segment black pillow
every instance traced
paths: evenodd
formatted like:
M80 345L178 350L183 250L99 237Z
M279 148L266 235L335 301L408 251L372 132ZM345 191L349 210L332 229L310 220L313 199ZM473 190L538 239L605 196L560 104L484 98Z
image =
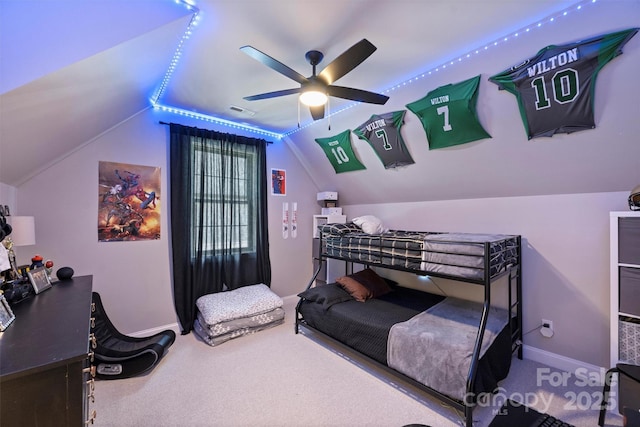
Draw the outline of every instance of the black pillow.
M319 285L311 288L297 295L308 301L315 302L322 305L325 310L337 303L353 300L353 297L341 287L335 284L329 284L325 285Z

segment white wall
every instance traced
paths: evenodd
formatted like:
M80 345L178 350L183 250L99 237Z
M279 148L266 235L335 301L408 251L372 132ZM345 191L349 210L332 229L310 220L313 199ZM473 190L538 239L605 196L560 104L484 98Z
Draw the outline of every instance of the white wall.
M32 250L55 261L54 270L62 266L71 266L77 275L93 275L94 290L100 292L112 320L125 334L175 324L176 319L172 296L170 253L168 163L169 128L158 121L172 122L212 129L210 123L190 122L186 119L150 110L141 113L86 144L59 162L19 187L17 197L21 211L35 216L37 245ZM316 189L311 183L307 174L284 143L277 140L267 148L267 166L287 170L287 195L283 197L269 196L270 252L272 263L272 289L282 297L303 291L311 272L311 217L319 208L315 200ZM98 183L98 161L107 161L161 167L161 192L160 201L162 219L160 240L131 242L97 242ZM282 201L299 203L299 233L296 239L283 239L281 229ZM217 131L241 134L235 129L222 127Z

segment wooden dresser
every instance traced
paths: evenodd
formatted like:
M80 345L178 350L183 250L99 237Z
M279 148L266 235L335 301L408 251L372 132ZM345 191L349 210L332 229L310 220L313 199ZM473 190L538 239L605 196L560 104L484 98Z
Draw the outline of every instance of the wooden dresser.
M80 276L68 281L56 282L52 288L19 303L12 307L16 319L5 331L0 333L0 426L42 426L82 426L93 423L95 412L90 410L90 404L93 400L94 383L90 366L90 337L92 276Z

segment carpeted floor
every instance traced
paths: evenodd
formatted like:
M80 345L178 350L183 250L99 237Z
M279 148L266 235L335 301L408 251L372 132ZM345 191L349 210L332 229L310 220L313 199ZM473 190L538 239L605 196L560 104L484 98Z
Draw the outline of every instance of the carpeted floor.
M233 340L216 347L207 346L193 334L179 337L161 362L150 374L130 379L96 382L96 401L90 405L97 411L96 427L152 426L156 427L185 426L237 427L352 426L400 427L410 424L424 424L433 427L450 427L464 425L460 414L408 385L395 380L356 355L335 349L311 333L294 335L294 299L285 299L286 324ZM502 390L474 410L474 427L486 427L507 398L526 403L542 412L547 412L579 427L596 426L601 390L599 386L585 384L573 376L562 379L560 371L527 360L521 361L514 358L509 377L501 383ZM622 419L614 409L607 413L605 426L622 426Z

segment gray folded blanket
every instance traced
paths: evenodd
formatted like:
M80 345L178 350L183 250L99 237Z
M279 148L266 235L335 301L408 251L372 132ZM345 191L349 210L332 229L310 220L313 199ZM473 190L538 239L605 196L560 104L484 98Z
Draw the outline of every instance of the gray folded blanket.
M388 339L387 357L389 366L431 388L456 399L463 401L466 393L466 384L482 312L482 304L450 297L427 310L404 322L396 324L391 328ZM508 310L491 307L480 353L481 358L497 336L508 323Z
M277 308L268 312L224 322L219 323L215 325L208 325L203 322L203 317L199 314L194 323L194 331L203 341L211 346L216 346L235 338L255 333L284 323L285 315L285 310L281 308Z

